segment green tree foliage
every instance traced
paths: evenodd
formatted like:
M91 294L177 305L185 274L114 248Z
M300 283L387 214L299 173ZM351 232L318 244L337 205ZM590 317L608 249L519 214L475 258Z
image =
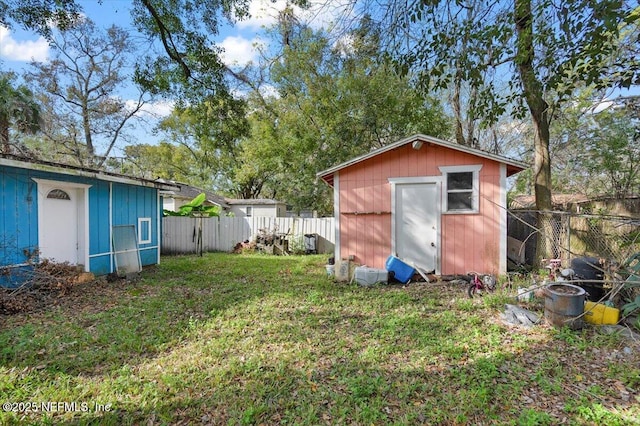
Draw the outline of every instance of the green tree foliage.
M576 89L592 85L598 88L625 87L639 82L640 60L633 49L622 48L627 34L635 34L640 18L638 7L619 0L581 0L558 3L552 0L516 0L512 2L481 2L483 10L474 20L463 20L464 28L456 17L464 14L466 9L478 3L474 0L456 2L441 0L432 2L386 2L384 17L389 17L389 44L395 48L394 53L405 69L423 70L422 77L433 87L445 88L463 72L462 79L478 90L478 109L490 124L507 112L515 118L530 117L534 132L533 166L534 186L537 208L544 211L551 209L551 185L550 126L554 110L573 95ZM502 91L486 77L506 75L510 90ZM542 219L542 245L549 230ZM464 49L460 48L461 40L466 40ZM637 39L630 39L637 46Z
M220 210L219 206L213 206L205 205L206 197L206 193L201 193L192 200L182 206L176 211L164 209L162 214L165 216L200 217L218 217L220 214Z
M124 157L119 161L115 161L109 166L125 174L151 179L163 179L171 181L184 182L188 182L200 173L199 167L191 151L187 147L163 141L155 145L143 144L130 145L124 148ZM200 186L205 182L199 182L194 179L194 185Z
M192 106L176 108L171 115L163 120L158 127L165 136L167 142L175 146L177 152L186 152L189 162L180 166L174 163L163 167L169 169L180 167L180 172L184 177L183 182L202 187L221 189L228 187L232 169L238 164L240 151L239 140L248 134L249 125L245 115L245 102L219 93L216 97L212 96Z
M221 96L229 92L225 75L231 71L221 60L222 48L216 45L215 39L219 34L221 26L225 24L232 24L247 17L249 9L249 0L134 0L132 12L134 24L139 31L160 46L163 54L159 52L148 56L140 64L136 73L136 79L142 86L159 94L168 94L178 99L179 106L200 102L202 98ZM296 0L291 3L303 5L307 0Z
M221 25L231 24L248 16L249 0L133 0L131 10L133 23L139 34L147 38L149 44L148 55L139 56L135 80L146 90L171 97L177 97L179 102L186 104L228 91L225 79L227 69L220 59L221 48L216 45L215 39L219 34ZM74 27L82 13L81 1L76 0L5 0L0 3L0 24L9 28L18 26L37 32L52 40L54 28L62 31ZM298 0L296 4L303 4L305 0Z
M40 152L47 158L63 159L82 165L101 167L115 145L124 134L128 124L145 103L145 92L139 92L136 102L128 103L117 96L119 90L127 81L126 69L131 66L130 61L134 46L128 33L115 25L102 32L90 19L80 19L69 25L67 30L52 35L51 43L55 53L54 58L47 62L31 62L32 70L25 77L41 95L42 108L46 119L43 129L49 146Z
M640 194L640 131L639 98L634 97L616 101L594 101L593 97L589 96L584 100L563 109L552 129L552 155L559 160L554 163L554 187L560 192L575 192L593 196L608 196L620 198Z
M26 86L17 84L15 74L0 72L0 150L4 153L19 152L22 147L11 140L11 130L20 133L34 133L40 130L41 120L39 106L33 93Z
M80 14L81 8L75 0L3 0L0 4L0 25L8 28L12 28L16 25L34 31L43 36L50 38L52 34L52 28L64 29L76 21Z
M271 63L271 80L279 95L266 100L269 108L261 108L260 101L250 116L252 124L252 137L243 142L243 167L237 170L234 180L238 185L237 193L251 193L258 189L263 194L285 200L296 210L312 207L324 213L330 212L331 199L326 188L315 183L315 176L317 172L351 158L415 133L425 133L436 136L448 136L449 122L437 100L420 95L409 76L399 75L381 53L378 35L370 20L365 19L359 27L338 43L333 43L326 32L312 30L304 26L276 31L282 37L282 53Z
M593 137L586 140L587 156L585 163L586 168L593 171L592 187L595 191L622 199L627 196L640 194L640 121L638 116L630 116L626 109L617 109L613 108L598 113L594 118L596 126L593 133Z
M537 190L543 192L550 187L550 160L548 156L548 127L555 109L574 94L575 89L593 84L601 87L614 86L627 86L638 81L639 60L633 49L623 48L629 44L637 47L637 41L627 35L633 34L638 22L638 9L617 0L602 1L582 0L557 4L551 1L518 0L514 3L504 2L480 2L470 0L463 2L442 1L413 3L409 5L393 2L386 3L387 17L392 17L387 27L394 30L388 41L406 68L424 70L421 76L435 87L445 88L452 82L460 78L479 90L476 110L490 123L506 112L516 117L530 116L536 131L535 168ZM492 80L501 75L508 77L510 91L501 91L501 85ZM473 19L461 19L469 8L483 8ZM549 194L540 193L542 204L547 204Z

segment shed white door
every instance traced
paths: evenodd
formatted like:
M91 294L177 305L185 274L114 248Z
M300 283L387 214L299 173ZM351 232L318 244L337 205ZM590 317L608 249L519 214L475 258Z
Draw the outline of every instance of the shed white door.
M396 256L427 271L437 270L439 211L438 185L434 183L405 183L396 185L395 194L395 238Z
M86 237L85 190L89 185L82 185L74 186L67 183L38 180L38 220L39 228L38 237L39 241L38 245L41 258L51 259L57 262L68 262L72 264L85 264Z

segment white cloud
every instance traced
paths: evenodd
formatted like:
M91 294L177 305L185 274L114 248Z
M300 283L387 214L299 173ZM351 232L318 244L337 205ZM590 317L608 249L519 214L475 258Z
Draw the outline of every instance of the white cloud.
M264 27L268 27L272 25L276 22L279 11L283 10L286 5L286 1L279 0L272 2L269 0L252 0L249 6L249 17L236 23L239 29L246 29L259 30Z
M166 117L170 115L174 108L174 102L170 101L159 101L153 102L145 103L137 113L136 116L149 116L153 117L158 118ZM137 100L126 100L125 103L129 111L133 110L137 105Z
M44 37L40 37L36 40L16 40L12 35L10 30L0 25L0 57L13 61L21 61L25 62L33 60L41 62L48 60L49 45Z
M224 51L221 55L223 62L228 65L237 65L242 66L257 59L258 55L257 45L261 43L259 38L255 38L251 40L245 38L241 36L228 36L218 45L224 49Z
M260 88L260 92L264 98L280 98L280 94L275 86L268 84L266 84Z
M152 115L158 117L168 117L173 111L176 104L172 101L157 101L153 102L147 103L142 107L141 112Z
M323 28L328 28L334 25L335 22L350 16L352 11L349 4L339 0L311 0L309 8L302 9L294 5L289 5L293 10L298 19L316 29ZM286 0L252 0L249 6L249 13L250 17L237 22L236 26L240 29L244 29L259 30L273 25L277 22L277 18L280 11L284 10L288 3Z

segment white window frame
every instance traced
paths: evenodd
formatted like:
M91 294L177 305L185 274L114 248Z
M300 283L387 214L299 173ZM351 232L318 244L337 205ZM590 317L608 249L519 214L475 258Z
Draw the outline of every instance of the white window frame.
M480 188L479 181L479 172L483 166L479 165L451 166L440 166L439 169L443 176L442 206L443 206L443 214L475 214L479 213L479 192ZM472 186L471 191L472 209L449 209L448 202L448 196L450 192L447 187L448 183L448 174L453 173L472 173Z
M152 242L152 223L151 218L146 217L144 218L138 218L138 244L148 244ZM143 239L143 225L146 231L147 239Z

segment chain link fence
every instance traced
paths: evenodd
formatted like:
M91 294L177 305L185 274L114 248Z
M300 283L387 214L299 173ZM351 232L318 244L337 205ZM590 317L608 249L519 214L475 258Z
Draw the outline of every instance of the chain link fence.
M564 264L568 265L572 259L580 257L592 257L605 259L613 262L622 263L634 254L640 252L640 218L587 214L579 214L564 212L548 212L546 217L550 217L549 226L552 231L552 235L542 241L543 254L555 258L562 259ZM542 215L538 211L526 210L510 210L508 217L508 236L524 244L519 249L524 251L522 258L527 265L535 265L536 248L540 235L541 219Z

